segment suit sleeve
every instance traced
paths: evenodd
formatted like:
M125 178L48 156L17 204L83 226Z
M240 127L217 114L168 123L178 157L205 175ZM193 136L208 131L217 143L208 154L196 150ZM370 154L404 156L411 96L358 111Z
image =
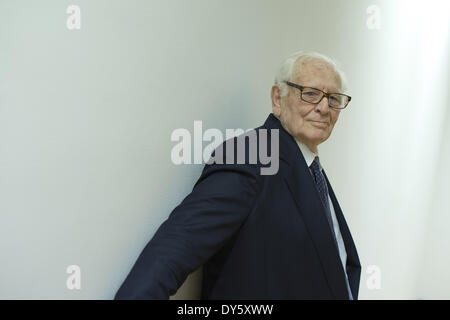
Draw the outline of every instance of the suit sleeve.
M167 299L176 292L190 274L203 264L226 243L241 226L249 214L259 192L260 184L260 176L256 166L233 164L207 164L192 191L171 213L168 218L160 227L141 253L127 277L115 295L115 299Z

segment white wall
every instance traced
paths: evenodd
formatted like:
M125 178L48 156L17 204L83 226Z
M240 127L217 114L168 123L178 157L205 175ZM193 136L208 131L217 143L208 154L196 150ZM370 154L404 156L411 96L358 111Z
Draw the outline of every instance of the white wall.
M450 223L450 204L448 196L448 179L450 176L450 144L447 142L450 141L450 108L446 108L445 125L444 131L440 140L440 150L439 157L434 171L433 192L428 217L425 245L423 249L423 262L419 271L419 280L417 284L417 291L421 298L426 299L449 299L450 293L450 276L448 269L450 262L449 247L450 249L450 236L448 230ZM450 70L450 64L448 64L447 70L447 84L449 80ZM449 91L445 90L447 94L446 102L450 100L450 95Z
M450 239L446 228L449 209L446 200L446 182L450 176L447 165L450 154L447 141L449 136L448 75L449 66L448 1L429 1L426 6L419 1L312 1L162 0L156 1L82 0L72 1L48 0L39 2L0 0L0 253L0 299L111 299L140 252L162 222L191 189L201 171L202 165L175 166L170 160L171 134L175 128L188 128L192 133L194 120L203 120L203 128L249 128L261 125L270 111L270 89L276 68L285 56L300 49L315 50L337 58L348 75L351 104L341 115L332 137L319 148L323 162L353 234L363 266L360 291L360 299L383 299L450 298L449 279L445 272ZM81 7L81 30L66 29L66 9L71 3ZM68 290L66 267L73 264L81 266L82 290ZM366 267L378 264L382 273L380 290L368 290ZM381 10L381 29L371 30L365 25L368 18L366 10L373 3ZM198 297L198 274L176 297Z

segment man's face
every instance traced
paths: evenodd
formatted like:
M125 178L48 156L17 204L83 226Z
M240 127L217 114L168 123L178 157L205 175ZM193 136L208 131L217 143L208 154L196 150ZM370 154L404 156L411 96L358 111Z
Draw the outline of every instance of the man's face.
M281 92L277 86L272 86L272 106L274 115L280 119L283 127L287 131L298 140L306 144L313 152L317 152L317 145L327 140L331 133L338 118L340 111L329 107L328 100L325 96L319 104L312 104L301 100L301 90L288 86L289 94L283 98L279 96ZM331 65L319 59L313 58L307 58L296 64L293 71L291 82L298 84L302 86L317 88L325 92L339 92L340 86L340 81L338 76ZM301 65L301 71L298 70Z

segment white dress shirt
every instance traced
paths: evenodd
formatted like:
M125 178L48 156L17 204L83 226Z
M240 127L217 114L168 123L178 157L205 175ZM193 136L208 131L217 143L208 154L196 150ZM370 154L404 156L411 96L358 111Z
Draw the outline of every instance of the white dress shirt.
M336 237L337 245L338 243L339 254L344 271L346 279L346 283L349 294L351 300L353 299L351 291L349 286L347 274L346 269L346 265L347 255L344 242L340 231L339 224L337 220L334 208L330 195L328 195L329 206L330 208L334 231ZM304 157L309 168L317 155L319 154L313 152L303 143L297 140L296 141ZM323 170L319 160L319 164L321 171Z

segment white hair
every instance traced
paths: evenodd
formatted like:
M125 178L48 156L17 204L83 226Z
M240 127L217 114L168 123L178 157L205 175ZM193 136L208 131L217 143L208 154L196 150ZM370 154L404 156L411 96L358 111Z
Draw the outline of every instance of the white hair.
M341 83L341 87L340 89L342 93L346 91L347 87L345 73L341 70L337 61L329 57L319 53L310 51L300 51L291 55L283 62L279 68L275 78L275 84L279 86L281 90L281 97L288 95L288 88L285 81L292 81L292 75L294 67L296 63L309 58L314 58L322 60L326 62L332 66L334 70L337 74L339 78Z

